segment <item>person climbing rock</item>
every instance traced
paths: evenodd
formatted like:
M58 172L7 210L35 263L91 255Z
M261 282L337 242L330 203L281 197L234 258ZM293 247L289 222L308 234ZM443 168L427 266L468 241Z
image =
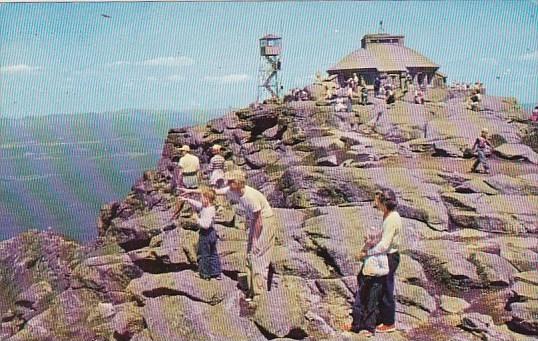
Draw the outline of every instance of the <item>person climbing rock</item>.
M488 139L488 128L483 128L481 132L481 136L476 139L474 144L472 148L473 153L477 153L477 158L472 167L471 172L477 172L480 165L482 165L485 173L488 174L490 173L490 169L487 162L486 153L488 147L493 148Z

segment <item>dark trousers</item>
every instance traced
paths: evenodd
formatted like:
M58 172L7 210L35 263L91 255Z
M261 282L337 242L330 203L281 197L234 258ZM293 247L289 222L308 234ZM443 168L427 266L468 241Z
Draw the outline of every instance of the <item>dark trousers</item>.
M377 321L379 312L378 309L378 304L381 297L384 279L385 276L379 277L361 275L363 274L361 272L358 276L358 288L352 308L352 315L353 319L352 326L352 331L357 332L363 330L367 330L371 332L375 331Z
M381 296L379 302L379 310L380 312L378 320L378 324L391 325L395 324L395 310L396 306L394 296L394 288L395 272L398 267L400 260L400 256L398 252L387 254L388 259L389 269L389 274L382 277L382 291Z
M207 229L209 230L200 229L199 234L199 238L197 254L198 262L198 268L201 277L206 278L215 277L221 275L221 265L219 256L217 252L217 248L216 246L218 237L216 232L213 228Z

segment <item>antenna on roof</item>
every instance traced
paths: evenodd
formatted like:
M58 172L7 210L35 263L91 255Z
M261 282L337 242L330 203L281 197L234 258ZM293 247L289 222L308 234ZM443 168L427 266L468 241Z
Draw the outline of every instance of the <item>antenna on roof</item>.
M383 22L381 19L379 22L378 33L380 34L384 33Z

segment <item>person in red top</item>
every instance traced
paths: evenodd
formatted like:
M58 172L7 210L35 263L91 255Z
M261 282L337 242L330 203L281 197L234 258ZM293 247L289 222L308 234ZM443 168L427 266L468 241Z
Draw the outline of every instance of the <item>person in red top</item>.
M477 172L477 168L481 163L483 165L484 171L488 175L490 172L485 153L487 148L493 148L488 139L488 128L483 128L481 132L481 136L476 139L474 144L472 150L477 153L477 158L472 167L471 172Z

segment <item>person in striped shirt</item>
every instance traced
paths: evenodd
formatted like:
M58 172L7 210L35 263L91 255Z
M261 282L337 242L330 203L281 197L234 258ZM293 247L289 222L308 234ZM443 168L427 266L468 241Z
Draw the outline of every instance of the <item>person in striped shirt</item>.
M216 188L222 188L225 182L224 179L224 169L225 159L221 154L222 146L216 144L211 147L211 152L213 153L213 157L210 159L209 166L208 170L210 171L210 176L209 181L210 185Z

